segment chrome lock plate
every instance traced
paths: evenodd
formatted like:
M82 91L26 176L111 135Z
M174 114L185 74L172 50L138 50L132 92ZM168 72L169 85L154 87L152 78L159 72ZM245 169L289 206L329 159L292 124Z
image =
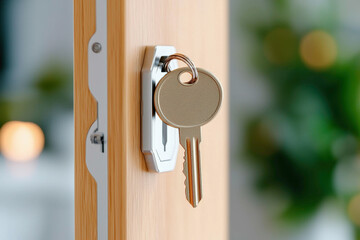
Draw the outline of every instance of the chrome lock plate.
M96 182L97 188L97 240L108 240L108 144L107 140L108 136L108 128L107 124L108 116L107 87L108 76L107 69L107 0L96 0L96 31L88 42L88 82L90 91L97 102L97 118L90 128L86 138L86 166Z
M165 172L174 170L176 163L179 145L179 134L178 129L168 126L160 119L155 110L154 103L154 94L156 86L162 77L165 76L166 72L163 66L162 60L176 52L175 48L171 46L153 46L148 48L147 46L142 71L142 99L141 103L142 121L142 151L145 157L148 169L151 171L161 172ZM177 61L171 61L170 66L171 70L177 68Z

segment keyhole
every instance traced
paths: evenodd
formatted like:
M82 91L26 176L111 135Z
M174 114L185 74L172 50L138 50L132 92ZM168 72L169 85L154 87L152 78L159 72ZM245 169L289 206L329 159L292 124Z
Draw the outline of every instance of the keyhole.
M164 147L164 151L166 151L167 137L167 126L163 121L162 123L162 142Z

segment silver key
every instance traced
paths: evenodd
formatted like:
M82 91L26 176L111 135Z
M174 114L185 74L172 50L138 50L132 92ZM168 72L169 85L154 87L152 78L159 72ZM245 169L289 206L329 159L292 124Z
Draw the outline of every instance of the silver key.
M193 207L196 207L202 198L201 165L200 158L200 151L199 146L201 139L201 134L200 127L210 121L216 114L220 107L222 99L222 88L215 76L205 70L198 68L199 77L195 83L182 83L180 80L180 75L189 71L189 68L181 68L170 72L161 79L156 88L154 98L154 102L156 110L160 118L167 124L174 127L179 128L180 136L180 143L185 151L185 158L183 171L186 177L185 183L186 187L185 191L187 199Z

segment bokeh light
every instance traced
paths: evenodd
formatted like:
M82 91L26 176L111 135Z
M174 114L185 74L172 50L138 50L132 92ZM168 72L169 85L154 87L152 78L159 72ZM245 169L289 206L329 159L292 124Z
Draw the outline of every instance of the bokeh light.
M355 196L351 199L351 200L348 207L348 213L350 218L353 222L355 224L358 226L360 226L360 194L359 194Z
M39 126L33 123L29 122L11 121L3 125L0 132L0 145L1 153L9 160L19 162L24 162L33 160L40 155L44 147L44 143L45 141L43 132Z
M302 38L300 45L300 54L302 59L306 65L310 68L320 70L325 69L333 65L337 57L337 47L336 42L333 37L329 34L325 32L320 30L316 30L309 33Z
M294 33L289 28L281 27L272 30L267 34L264 40L264 52L267 59L272 63L280 65L284 65L290 62L295 59L297 52L297 39Z

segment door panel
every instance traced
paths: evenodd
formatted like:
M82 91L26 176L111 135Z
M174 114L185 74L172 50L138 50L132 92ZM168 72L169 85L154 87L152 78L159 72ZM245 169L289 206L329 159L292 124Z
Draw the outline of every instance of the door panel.
M109 239L150 240L166 240L201 239L212 240L227 239L228 217L228 88L227 24L227 1L209 0L184 0L180 1L170 0L108 0L108 135L109 151L108 155L109 175ZM204 198L194 210L185 198L184 176L182 170L184 151L180 148L175 171L161 174L147 171L145 161L141 151L141 120L140 113L141 93L140 76L146 45L173 45L180 52L189 56L197 66L207 69L216 75L223 85L225 98L221 110L214 120L202 128L202 141L200 145L202 160L203 192ZM96 240L96 183L87 170L85 162L85 139L90 126L96 118L96 103L88 90L87 75L87 44L95 29L94 0L75 0L75 146L76 156L75 165L76 197L75 201L76 215L76 240Z

